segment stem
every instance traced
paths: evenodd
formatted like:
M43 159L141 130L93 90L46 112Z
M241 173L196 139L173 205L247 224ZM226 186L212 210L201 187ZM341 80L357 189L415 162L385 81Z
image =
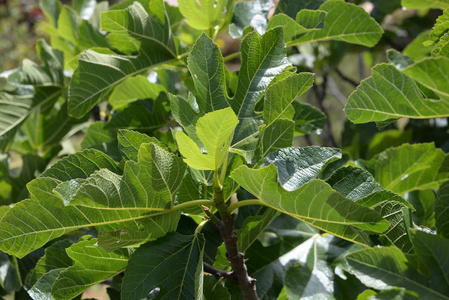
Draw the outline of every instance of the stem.
M230 61L239 57L240 57L240 52L236 52L231 54L223 58L223 61L226 62Z
M229 213L223 194L223 188L220 183L218 177L218 172L214 171L214 198L215 204L221 216L221 220L218 224L218 228L224 242L227 251L226 254L228 260L232 268L232 273L234 280L239 288L241 289L244 300L257 300L256 288L255 286L256 280L248 276L247 268L245 264L244 255L238 251L237 244L237 236L234 230L234 216Z
M207 223L211 220L210 219L206 219L202 221L197 227L195 231L195 234L199 234L202 230L203 228L206 224Z
M226 155L223 163L221 172L219 180L220 180L220 184L223 185L226 177L226 174L229 161L229 155L230 157L229 150Z
M227 209L228 213L231 213L236 209L240 207L251 205L265 205L265 203L260 200L256 199L251 199L253 200L249 200L239 201L235 203L230 205Z
M230 280L235 280L234 275L233 277L233 272L231 271L222 270L215 268L204 262L203 263L203 271L211 274L215 276L217 280L221 278L232 279Z

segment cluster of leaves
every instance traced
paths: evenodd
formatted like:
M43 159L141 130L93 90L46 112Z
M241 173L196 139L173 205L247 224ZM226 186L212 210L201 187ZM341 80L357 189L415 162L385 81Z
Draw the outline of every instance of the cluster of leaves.
M179 7L168 6L161 0L124 1L109 8L107 2L75 1L72 7L48 0L40 5L49 22L50 45L42 40L35 47L42 65L25 59L21 71L10 75L0 91L0 245L2 292L35 299L74 299L95 284L108 281L110 299L213 299L240 299L244 294L239 282L218 280L202 271L204 263L213 270L231 271L230 245L221 240L223 220L235 222L238 250L250 259L246 264L249 275L257 280L257 296L262 299L324 298L329 299L448 299L449 213L449 158L442 149L447 148L447 137L434 142L415 136L421 123L409 122L409 130L399 130L398 118L430 120L435 134L448 129L449 103L447 88L449 12L444 10L431 31L421 35L403 51L388 50L389 62L373 66L372 75L361 82L348 98L344 112L352 123L375 122L383 131L374 135L371 125L345 128L341 150L327 145L296 147L297 137L321 134L327 123L327 115L307 102L306 92L320 85L302 64L294 64L295 50L325 46L338 53L339 47L374 47L385 33L377 21L361 7L341 0L315 1L281 0L270 19L266 18L273 5L271 1L239 2L220 0L179 1ZM240 70L231 73L224 64L236 55L224 58L216 41L221 32L228 29L232 37L240 40ZM84 131L80 151L57 160L63 145L74 141L78 131ZM445 1L401 1L409 8L449 8ZM397 2L384 11L382 1L374 1L378 21L401 3ZM20 174L13 174L12 153L20 154L23 162ZM343 54L330 54L340 62ZM337 61L327 66L336 71Z

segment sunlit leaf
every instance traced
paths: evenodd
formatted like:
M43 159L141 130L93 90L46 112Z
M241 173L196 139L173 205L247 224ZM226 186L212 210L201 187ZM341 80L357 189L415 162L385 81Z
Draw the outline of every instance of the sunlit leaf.
M69 92L69 114L75 117L80 117L84 115L99 101L106 95L111 88L126 79L143 71L156 64L171 60L177 56L177 51L171 33L170 26L166 19L164 24L156 15L149 15L140 3L136 2L125 10L110 11L102 15L102 29L115 34L123 34L137 40L141 43L140 55L133 57L114 55L101 54L91 51L84 52L79 58L79 65L73 76Z
M186 0L178 2L180 11L185 18L187 18L186 22L192 27L196 29L203 30L212 30L216 26L223 22L226 14L227 2L230 0L198 0L200 1L192 0Z
M128 251L124 250L112 252L109 252L95 245L98 239L92 238L89 240L83 240L78 243L71 246L67 249L67 254L74 262L74 264L61 272L53 285L51 292L55 299L71 299L81 293L88 288L109 278L123 271L127 265L128 261Z
M233 133L238 121L231 108L224 109L209 113L199 119L196 126L197 135L204 145L207 155L203 154L193 140L181 131L176 132L176 137L181 154L185 157L185 162L192 168L200 170L218 170L229 151L229 147Z
M312 179L317 178L324 166L331 162L341 158L341 153L340 149L311 146L313 147L295 148L284 148L268 155L264 160L266 164L272 163L277 167L279 180L280 184L288 191L292 191L304 184Z
M359 243L363 243L361 239L351 228L353 226L360 229L381 233L388 228L389 223L381 218L377 213L367 208L358 205L341 195L324 182L316 179L312 180L293 191L287 191L278 184L277 178L278 174L275 166L271 165L261 169L250 169L245 166L240 167L233 172L231 176L238 183L256 197L264 204L328 232L343 238Z
M434 100L424 99L423 95L413 80L399 71L391 65L387 64L381 64L376 66L372 69L373 75L361 83L361 85L351 94L345 107L345 111L349 119L355 123L363 123L377 121L382 121L404 117L423 119L428 118L434 118L449 115L449 103L445 100ZM409 68L414 68L415 65L405 69L404 73L409 74Z

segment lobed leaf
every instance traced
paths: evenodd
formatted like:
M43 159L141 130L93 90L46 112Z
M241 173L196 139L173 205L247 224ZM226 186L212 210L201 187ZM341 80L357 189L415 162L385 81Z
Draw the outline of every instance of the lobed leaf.
M142 245L133 255L125 271L125 276L123 280L122 299L141 299L147 296L149 292L156 288L160 288L157 297L161 299L198 299L202 293L203 267L204 238L200 235L184 236L177 233L172 233L153 242Z
M333 189L327 184L320 180L314 179L304 184L300 187L293 191L287 191L280 186L277 181L277 172L275 166L270 165L261 169L250 169L246 166L242 166L236 169L231 175L234 180L266 205L335 235L357 243L363 243L360 237L351 228L353 227L374 232L381 233L389 227L389 223L381 218L377 213L367 208L363 207L344 197Z
M413 231L412 240L416 255L405 255L398 249L393 247L375 248L370 248L351 253L346 258L354 273L365 285L381 290L390 289L394 287L400 287L417 293L419 298L440 299L448 299L447 265L448 261L444 252L449 248L449 242L443 238L417 231ZM423 268L417 259L421 260L425 264ZM427 268L432 265L432 269ZM431 272L426 276L425 274Z
M126 56L102 54L89 50L79 56L79 65L73 76L69 91L69 114L75 117L82 117L116 85L125 80L155 65L176 58L177 52L166 15L163 23L157 15L149 15L140 3L136 2L124 10L115 10L102 14L101 24L102 29L125 38L130 37L140 42L139 55L135 56Z
M308 28L302 26L309 23L311 12L302 13L301 10L296 17L296 22L285 15L279 14L272 18L269 23L268 28L280 25L284 27L285 37L289 37L285 41L288 46L298 45L306 43L321 41L334 40L340 41L372 47L378 42L383 33L382 29L377 23L363 8L344 1L325 1L318 9L325 12L324 25L322 29ZM313 24L317 25L316 20ZM317 18L317 15L312 16Z
M372 69L373 75L362 82L360 86L351 94L345 107L345 112L351 122L358 123L363 123L375 121L382 121L404 117L421 119L441 117L449 114L449 103L445 100L433 100L425 99L414 81L409 77L405 75L408 68L404 70L404 74L395 69L393 66L386 64L381 64L376 66Z
M439 173L439 169L444 161L444 154L441 150L436 148L432 143L428 144L415 144L413 145L407 144L394 148L390 148L376 156L371 161L375 167L375 178L384 188L400 194L414 190L421 190L431 188L437 188L443 182L447 180L447 172Z
M261 37L256 31L248 34L243 41L241 47L241 51L242 65L239 74L239 80L234 98L230 102L231 106L240 120L233 138L232 144L232 148L247 151L253 151L257 147L259 127L262 123L260 115L255 112L256 103L260 100L268 86L275 76L281 73L290 64L286 57L281 28L275 28L268 31Z
M88 288L96 284L104 281L113 276L122 272L128 264L129 255L127 249L113 252L109 252L97 246L96 247L97 239L91 237L90 241L86 239L69 247L66 251L68 256L73 260L74 264L66 269L62 270L59 274L51 289L52 296L56 299L72 299Z
M274 164L277 168L279 181L283 188L289 191L295 190L299 187L312 179L317 178L324 166L331 162L341 158L341 153L340 149L311 146L312 147L294 148L293 147L281 149L268 155L264 160L265 164Z
M198 119L196 126L196 130L198 137L203 144L208 154L204 155L193 140L181 131L176 132L176 138L180 152L185 158L185 162L192 168L200 170L218 170L222 164L226 155L228 155L231 139L238 122L237 118L230 107L209 113Z

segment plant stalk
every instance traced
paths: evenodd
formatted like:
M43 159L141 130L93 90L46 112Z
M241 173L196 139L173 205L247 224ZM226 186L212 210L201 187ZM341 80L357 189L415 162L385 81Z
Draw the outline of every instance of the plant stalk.
M257 300L258 298L256 292L255 279L248 276L248 273L243 253L239 252L237 246L237 236L234 230L234 215L230 214L223 195L223 188L218 179L217 170L214 175L214 194L214 198L215 204L220 214L221 218L220 222L218 224L218 228L224 242L227 251L226 254L227 258L230 263L234 280L241 290L244 300Z

